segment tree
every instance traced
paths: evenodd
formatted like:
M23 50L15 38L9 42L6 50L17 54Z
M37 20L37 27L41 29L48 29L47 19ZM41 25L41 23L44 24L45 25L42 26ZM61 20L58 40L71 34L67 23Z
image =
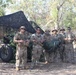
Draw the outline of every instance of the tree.
M62 27L73 26L74 29L75 25L75 21L76 17L75 19L76 14L75 16L76 12L75 10L76 6L76 1L74 0L6 0L6 2L2 3L2 8L4 12L4 9L8 9L12 12L11 13L21 10L23 11L25 15L28 19L28 20L32 20L39 24L41 27L45 29L46 28L50 28L54 27L52 28L56 27L58 28Z

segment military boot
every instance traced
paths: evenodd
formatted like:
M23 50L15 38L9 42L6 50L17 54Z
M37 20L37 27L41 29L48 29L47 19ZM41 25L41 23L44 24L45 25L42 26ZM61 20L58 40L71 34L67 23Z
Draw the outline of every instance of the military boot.
M21 69L18 67L16 67L16 71L19 71Z

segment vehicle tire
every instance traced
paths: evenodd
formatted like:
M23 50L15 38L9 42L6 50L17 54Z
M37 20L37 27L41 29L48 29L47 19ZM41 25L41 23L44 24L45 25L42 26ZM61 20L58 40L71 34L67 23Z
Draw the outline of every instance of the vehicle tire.
M1 57L1 49L0 51L0 59Z
M13 51L12 47L7 45L3 45L1 48L1 58L3 62L10 62L13 58Z

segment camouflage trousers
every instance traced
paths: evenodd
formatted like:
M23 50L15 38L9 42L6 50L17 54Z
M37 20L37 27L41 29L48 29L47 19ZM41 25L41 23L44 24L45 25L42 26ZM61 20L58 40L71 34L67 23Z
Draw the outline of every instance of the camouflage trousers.
M73 42L74 54L75 64L76 62L76 41L73 41Z
M16 67L20 67L20 66L24 68L25 66L26 68L27 58L27 47L17 47L16 54Z
M45 61L47 61L49 63L54 62L54 53L49 53L45 52Z
M66 56L65 61L68 62L73 63L74 61L74 51L73 44L69 43L65 45L65 51L66 53L65 58Z
M34 65L38 63L41 55L42 54L42 50L43 50L42 46L38 45L34 45L33 47L32 56L32 64L34 64Z
M50 54L44 50L44 52L45 62L50 62Z

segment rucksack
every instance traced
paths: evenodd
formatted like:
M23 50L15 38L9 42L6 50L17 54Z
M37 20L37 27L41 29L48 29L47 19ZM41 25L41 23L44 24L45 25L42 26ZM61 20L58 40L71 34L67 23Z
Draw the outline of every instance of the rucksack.
M53 39L49 41L44 41L43 43L43 47L45 50L49 52L50 51L54 50L58 48L61 42L59 39Z

